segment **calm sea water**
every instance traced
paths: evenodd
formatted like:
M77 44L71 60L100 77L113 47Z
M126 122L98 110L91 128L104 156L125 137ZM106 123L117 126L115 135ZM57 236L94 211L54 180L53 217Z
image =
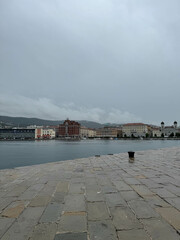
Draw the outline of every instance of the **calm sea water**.
M113 153L118 153L127 152L133 150L133 151L164 148L175 146L180 146L180 140L116 140L93 140L71 141L67 141L49 140L47 141L17 141L13 142L7 141L0 141L0 169L11 168L22 166L38 164L66 160L70 160L78 158L82 158L96 155L97 154L103 155Z

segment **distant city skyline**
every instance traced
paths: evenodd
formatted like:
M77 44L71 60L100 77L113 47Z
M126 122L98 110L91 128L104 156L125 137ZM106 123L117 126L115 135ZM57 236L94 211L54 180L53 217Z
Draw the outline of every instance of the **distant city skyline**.
M180 0L146 0L103 0L79 0L55 1L33 0L29 1L19 0L0 0L0 7L0 109L0 115L23 117L33 117L54 120L62 120L68 118L76 120L88 120L103 123L117 123L140 122L150 123L158 125L163 120L167 125L180 120L180 113L177 109L180 98L179 90L180 86L179 78L180 74L179 64L180 60Z

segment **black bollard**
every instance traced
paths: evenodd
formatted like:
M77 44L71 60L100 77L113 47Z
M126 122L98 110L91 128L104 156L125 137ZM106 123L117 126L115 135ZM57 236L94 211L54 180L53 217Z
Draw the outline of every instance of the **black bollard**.
M134 162L134 156L135 152L131 151L128 152L129 156L129 162L132 163Z
M129 151L128 154L129 154L129 158L134 158L134 156L135 152L131 151Z

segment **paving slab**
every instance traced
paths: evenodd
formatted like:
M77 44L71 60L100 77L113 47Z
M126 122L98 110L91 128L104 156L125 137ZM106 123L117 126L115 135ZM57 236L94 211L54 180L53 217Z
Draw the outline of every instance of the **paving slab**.
M142 224L139 221L136 217L134 213L132 212L130 208L114 207L116 208L110 208L110 210L112 217L113 225L115 226L116 230L125 230L136 229L143 228Z
M103 193L102 195L102 192L93 191L91 190L87 190L85 196L86 196L86 200L89 202L96 202L101 201L99 202L105 201L105 197Z
M152 189L152 191L156 193L158 195L163 198L176 198L177 196L166 189L164 188L160 188L162 189L159 188L157 189Z
M133 239L142 240L151 240L150 236L148 236L148 235L145 231L144 229L132 229L134 230L118 231L118 234L119 240L129 240Z
M145 228L152 238L154 240L166 240L164 239L171 240L179 240L180 238L180 237L172 226L171 226L166 222L161 219L143 219L142 221Z
M66 193L60 192L55 192L52 196L51 202L64 203L64 199L66 195Z
M95 220L103 220L108 219L110 218L107 207L105 203L106 202L92 202L94 203L88 202L87 204L88 220L94 221Z
M60 218L64 205L63 204L55 203L49 203L47 207L43 213L43 215L42 215L40 220L38 221L41 223L50 223L57 222Z
M0 217L0 238L1 238L13 223L15 220L15 219L8 218L4 217Z
M105 196L108 207L123 206L125 206L126 208L127 204L119 192L117 193L113 193L105 194Z
M34 207L47 206L47 205L50 201L51 200L51 196L35 196L37 197L33 198L29 205L30 207Z
M157 212L146 202L142 200L141 201L135 200L133 200L129 202L128 203L130 207L135 213L138 218L155 218L159 217L159 213L158 215Z
M92 239L99 240L117 240L117 235L115 229L115 228L112 223L113 222L109 220L106 220L102 221L89 221L88 226L88 231L90 236L90 240L94 240Z
M57 231L57 224L55 223L48 224L46 223L43 223L36 225L33 231L32 236L27 240L54 240L55 235Z
M160 215L161 213L161 216L173 226L176 230L180 230L180 211L176 210L178 209L172 208L156 208L156 210Z
M17 217L21 214L25 207L25 203L20 201L16 201L18 202L14 202L10 205L2 212L1 216L3 217L14 218L19 218Z
M123 181L115 181L113 182L116 187L119 191L131 191L132 189L130 186Z
M83 194L85 191L85 187L83 183L71 183L69 189L69 193L74 194L72 193L77 194L80 193L78 194Z
M131 185L131 186L139 195L143 197L144 196L149 196L156 195L148 189L145 185Z
M65 233L63 234L56 234L55 238L53 239L56 240L87 240L87 233Z
M21 194L26 190L27 190L28 186L23 186L25 185L21 186L18 186L16 187L11 191L4 196L8 197L10 196L13 197L17 197Z
M1 198L0 201L0 212L1 212L13 202L17 200L17 198L15 197L7 197L5 198Z
M129 177L123 177L123 179L127 184L132 185L139 185L142 183L135 178L131 178L133 177L129 178L131 177L127 178Z
M178 210L180 211L180 198L178 197L176 198L165 198L165 199L169 204L173 206Z
M30 200L34 198L37 194L37 191L27 189L27 190L22 193L18 198L18 200L23 200L21 201L26 200Z
M60 221L58 225L58 232L86 232L87 230L87 217L85 212L69 212L71 213L66 213L62 215Z
M149 205L154 208L161 207L171 207L171 205L166 201L161 198L157 195L152 195L154 196L145 196L143 197L146 202L148 202Z
M128 202L129 201L137 199L142 200L142 198L134 191L122 191L121 194L122 198L126 201Z
M3 236L1 239L1 240L5 240L9 239L9 240L13 239L22 240L28 239L32 234L33 229L38 223L38 221L44 210L44 208L42 207L28 207L20 216L12 225Z
M82 211L82 212L86 211L85 202L85 198L83 194L70 194L65 197L64 211L67 212L78 212Z
M166 187L166 189L170 191L172 193L179 197L180 197L180 183L179 186L175 186L174 184L168 184Z

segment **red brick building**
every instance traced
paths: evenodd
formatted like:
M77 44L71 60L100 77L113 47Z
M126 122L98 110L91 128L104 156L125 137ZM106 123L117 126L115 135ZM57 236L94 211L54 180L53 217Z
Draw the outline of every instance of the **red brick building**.
M58 137L61 138L80 138L80 126L81 126L78 122L74 121L71 121L68 119L64 121L64 123L59 125Z

